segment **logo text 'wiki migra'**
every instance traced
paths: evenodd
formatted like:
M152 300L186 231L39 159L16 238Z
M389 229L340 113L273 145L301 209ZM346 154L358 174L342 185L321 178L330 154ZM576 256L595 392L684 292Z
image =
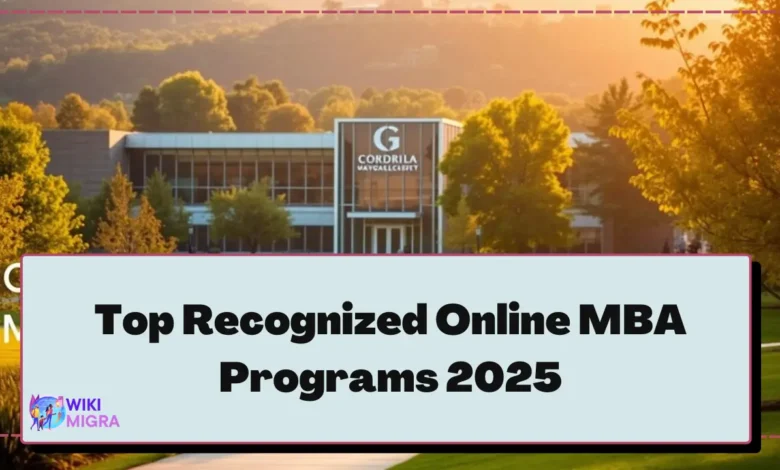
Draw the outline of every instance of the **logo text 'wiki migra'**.
M33 395L30 400L29 412L33 422L29 429L44 430L51 430L64 425L69 428L83 428L106 427L111 428L120 426L117 415L104 413L103 404L101 398L73 398Z

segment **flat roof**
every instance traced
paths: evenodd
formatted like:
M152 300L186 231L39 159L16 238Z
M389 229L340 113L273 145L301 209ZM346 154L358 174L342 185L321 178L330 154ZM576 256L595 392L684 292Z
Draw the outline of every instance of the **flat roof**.
M333 133L242 133L234 132L212 133L152 133L141 132L126 135L125 148L158 149L251 149L255 148L268 149L333 149L335 144L335 138Z
M408 123L412 124L417 123L442 123L457 127L463 127L463 123L447 118L337 118L334 122L334 126L338 126L338 124L343 123Z
M295 149L333 149L335 145L335 136L332 132L322 133L248 133L230 132L208 133L176 133L139 132L127 134L125 138L125 147L143 149ZM587 133L576 132L570 134L569 145L574 148L581 144L589 144L598 141ZM416 122L442 122L460 126L457 122L440 119L421 119ZM377 119L376 122L415 122L409 119ZM370 122L374 120L345 120L341 122Z

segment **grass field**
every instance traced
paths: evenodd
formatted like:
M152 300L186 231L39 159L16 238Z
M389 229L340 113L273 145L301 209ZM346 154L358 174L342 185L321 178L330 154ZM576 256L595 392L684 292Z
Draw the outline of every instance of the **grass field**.
M761 376L762 382L762 400L780 400L780 351L767 352L762 354L762 372ZM780 425L775 431L780 435Z
M780 466L780 440L764 440L762 452L758 454L696 454L682 455L660 454L426 454L417 456L406 462L394 467L393 470L464 469L495 470L523 469L544 470L708 470L712 469L725 470L777 470Z
M156 461L174 454L119 454L102 461L94 463L83 468L83 470L122 470L129 469Z
M780 468L780 439L763 439L762 450L759 454L701 454L685 455L663 454L423 454L394 467L393 470L424 470L445 469L505 470L514 469L552 470L731 470L775 470ZM780 433L780 412L762 414L762 434Z
M775 343L780 342L780 310L765 309L762 311L761 326L761 343Z

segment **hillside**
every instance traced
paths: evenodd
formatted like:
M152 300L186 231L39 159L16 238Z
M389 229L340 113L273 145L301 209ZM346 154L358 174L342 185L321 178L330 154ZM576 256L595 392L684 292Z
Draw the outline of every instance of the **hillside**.
M640 71L661 77L670 76L680 63L673 53L651 50L639 45L639 40L645 34L636 17L571 16L556 22L543 22L536 17L479 18L472 16L365 16L355 17L310 16L293 18L263 30L237 30L208 39L171 44L162 49L91 49L69 55L61 62L32 62L27 69L19 68L0 74L0 100L12 99L32 103L39 101L56 102L67 92L77 92L92 101L122 93L136 93L145 85L156 85L164 78L182 70L195 69L225 86L253 74L263 79L280 78L290 89L303 88L313 89L333 83L348 85L356 90L404 86L437 89L457 85L483 90L488 96L509 95L531 88L541 92L557 92L577 97L601 91L606 84L624 76L633 77Z

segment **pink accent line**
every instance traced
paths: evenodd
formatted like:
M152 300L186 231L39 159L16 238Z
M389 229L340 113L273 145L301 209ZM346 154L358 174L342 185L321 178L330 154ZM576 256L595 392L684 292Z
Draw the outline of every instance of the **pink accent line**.
M259 255L246 253L242 254L159 254L153 253L132 255L116 253L86 254L75 255L67 253L58 253L54 254L23 254L20 259L22 266L26 257L170 257L179 256L202 257L250 257L254 256L289 257L354 257L361 258L380 256L430 257L439 255L425 254L388 254L384 255L368 254L348 254L336 253L302 254L276 253ZM494 257L594 257L610 258L631 257L687 257L687 254L671 254L644 253L640 254L580 254L572 256L571 254L528 254L524 255L508 254L488 254L484 255L468 254L447 254L451 257L485 256ZM196 442L123 442L111 442L114 445L187 445L210 444L237 445L253 444L274 445L292 447L303 445L325 445L334 443L320 442L224 442L220 443ZM415 445L430 445L441 444L470 446L475 445L523 445L528 443L500 441L498 442L403 442L340 442L341 445L387 445L392 446ZM639 442L538 442L534 445L548 446L553 445L612 445L621 446L643 444ZM749 350L749 411L753 402L753 377L752 372L753 356L752 346ZM696 255L698 257L747 257L752 263L752 255L743 254L708 253ZM24 350L24 333L20 337L20 384L24 385L23 376ZM20 317L19 329L23 333L24 313L23 301L24 295L23 290L19 295ZM687 445L702 444L701 442L653 442L646 445ZM752 268L749 272L749 311L753 309L752 283L753 277ZM745 444L752 442L752 414L750 414L749 421L750 434ZM752 314L749 319L749 343L753 333ZM83 445L105 445L109 443L104 442L78 442ZM734 442L708 442L707 445L722 445L735 444ZM61 445L74 444L73 442L46 442L50 445ZM20 286L24 285L24 270L20 270ZM24 423L25 412L20 408L20 424ZM24 390L21 386L22 402L25 395ZM27 444L24 440L20 435L21 444Z
M619 14L634 14L638 15L651 14L673 14L677 15L688 14L725 14L729 15L738 14L754 14L769 15L780 14L780 11L771 9L763 10L613 10L609 9L603 10L498 10L494 9L488 10L165 10L161 9L157 10L30 10L19 9L15 10L0 10L0 15L63 14L144 14L256 14L320 15L325 14L437 14L473 14L477 15L508 14L527 14L568 15L572 14L587 15L598 14L602 15Z

